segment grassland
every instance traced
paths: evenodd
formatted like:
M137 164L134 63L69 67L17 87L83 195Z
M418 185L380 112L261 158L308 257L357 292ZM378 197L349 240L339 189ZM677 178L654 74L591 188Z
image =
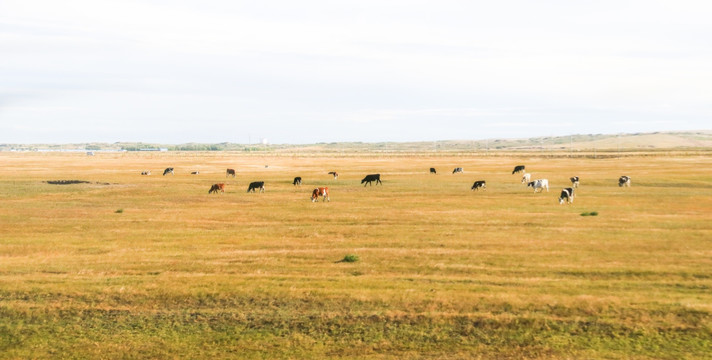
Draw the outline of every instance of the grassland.
M201 153L101 153L94 156L60 153L0 153L0 358L268 358L501 358L712 359L712 158L705 156L653 156L597 159L547 158L533 156L392 156L248 155L225 152ZM552 186L550 193L535 194L510 173L516 164L526 164L534 178L548 178ZM558 205L558 190L575 174L582 178L574 205ZM314 186L330 186L331 202L310 203L308 196ZM367 173L382 173L383 186L362 187L359 180ZM246 194L247 182L265 180L266 194ZM208 195L211 183L228 182L226 194ZM487 180L487 191L470 192L473 180ZM79 179L90 183L51 185L45 180ZM618 188L617 177L631 175L632 188ZM166 166L175 166L176 176L160 176ZM227 167L237 169L237 178L224 178ZM301 189L290 184L294 176L304 177ZM465 167L465 174L449 174L455 166ZM326 174L331 170L341 173L337 181ZM140 171L151 169L153 176L139 176ZM439 175L427 174L430 167L437 167ZM358 261L341 261L350 254Z

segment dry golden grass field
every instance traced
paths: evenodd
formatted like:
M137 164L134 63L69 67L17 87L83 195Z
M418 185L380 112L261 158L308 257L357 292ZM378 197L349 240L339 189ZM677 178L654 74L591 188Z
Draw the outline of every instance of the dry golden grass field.
M549 158L533 156L392 156L248 155L227 152L193 153L15 153L0 152L0 359L108 358L151 359L241 358L272 359L278 358L687 359L712 358L712 158L708 156L636 156L602 159ZM550 191L536 194L510 172L517 164L525 164L534 178L549 178ZM575 174L582 179L573 205L558 205L558 194ZM312 203L308 197L315 186L329 186L332 201ZM384 185L365 187L360 184L362 176L380 172ZM265 180L266 193L246 193L249 181ZM207 194L212 183L227 182L225 194ZM487 180L486 191L469 191L474 180ZM620 174L632 176L632 187L617 187ZM89 183L54 185L47 180L81 180ZM237 178L225 178L226 167L237 169ZM176 175L161 176L163 168L173 166ZM291 185L295 175L304 178L301 188ZM152 176L140 176L141 170L152 170ZM459 165L465 174L450 174ZM326 174L338 170L338 181Z

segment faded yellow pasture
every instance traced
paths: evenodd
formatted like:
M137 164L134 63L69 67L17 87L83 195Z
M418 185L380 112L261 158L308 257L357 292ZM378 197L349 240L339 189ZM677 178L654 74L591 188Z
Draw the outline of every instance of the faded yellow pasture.
M363 156L305 154L181 153L10 153L0 155L0 358L120 358L341 358L709 358L712 345L712 157L696 156L581 159L514 154L502 156ZM534 179L548 178L550 190L534 194L511 169L523 163ZM572 205L558 205L559 193L573 175L582 179ZM310 202L312 188L328 185L332 201ZM361 178L379 172L384 185L362 186ZM266 193L246 193L250 181L265 181ZM207 194L212 183L227 183L225 194ZM488 182L485 191L469 191L476 179ZM632 177L632 187L618 187L620 175ZM88 183L52 185L49 180L80 180ZM291 185L295 175L304 178L301 187ZM175 167L175 175L161 175L165 167ZM226 177L226 168L236 169L237 177ZM357 262L340 261L347 255L356 255ZM464 174L451 174L454 167L464 167Z

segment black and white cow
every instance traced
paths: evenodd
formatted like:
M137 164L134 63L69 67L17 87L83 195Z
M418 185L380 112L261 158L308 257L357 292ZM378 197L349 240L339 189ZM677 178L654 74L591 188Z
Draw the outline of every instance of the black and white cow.
M573 176L575 177L571 177L570 179L573 188L577 188L579 185L579 177L577 176Z
M482 180L478 180L480 181L475 181L472 187L471 186L471 191L482 189L485 190L486 188L486 181Z
M631 185L631 178L628 176L621 176L619 179L619 184L618 182L619 187L624 187L622 186L630 187Z
M193 171L192 170L191 175L199 175L200 174L199 171Z
M572 204L574 200L574 188L570 187L571 188L563 188L560 194L559 200L559 204L563 204L565 202L569 203L567 204Z
M362 179L361 183L365 185L364 186L368 185L372 185L372 182L375 181L377 185L380 184L382 185L382 183L380 179L380 174L369 174L363 179Z
M149 170L145 170L147 171L143 171L142 170L141 175L151 175L151 171Z
M172 173L170 174L174 175L174 169L173 167L169 167L164 170L163 175L164 176L168 173Z
M298 186L296 185L301 186L302 180L302 178L300 177L295 177L293 180L293 185Z
M512 174L514 174L520 172L525 171L525 165L517 165L516 167L515 165L513 172L512 170Z
M333 171L331 172L327 173L334 176L332 177L336 180L337 180L339 175L338 172Z
M534 192L543 192L543 189L546 189L547 193L549 190L548 179L537 179L527 184L527 187L532 187L534 190Z
M249 185L247 192L255 192L256 189L259 189L260 192L265 192L264 181L254 181L256 182L251 182Z
M436 169L431 167L430 169L430 173L433 174L437 174Z
M464 169L461 167L457 167L455 168L454 169L452 173L454 174L457 173L464 173Z

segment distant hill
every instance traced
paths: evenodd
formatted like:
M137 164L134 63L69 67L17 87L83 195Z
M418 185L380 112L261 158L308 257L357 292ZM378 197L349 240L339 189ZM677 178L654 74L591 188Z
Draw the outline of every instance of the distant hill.
M712 130L664 132L623 134L578 134L574 135L517 139L451 140L411 142L380 142L376 143L360 142L342 142L307 144L273 144L269 145L255 144L220 143L211 144L191 143L174 145L124 142L111 144L103 143L53 144L0 144L0 151L150 151L154 150L183 151L231 151L254 152L329 152L458 152L481 151L525 151L548 150L599 151L628 150L699 149L712 150Z

